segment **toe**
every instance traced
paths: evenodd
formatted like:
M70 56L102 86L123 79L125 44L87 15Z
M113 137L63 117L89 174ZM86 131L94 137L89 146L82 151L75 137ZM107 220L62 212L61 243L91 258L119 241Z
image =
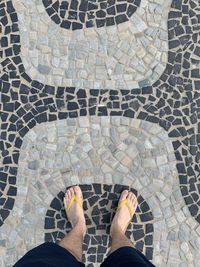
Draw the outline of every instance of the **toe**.
M68 199L68 195L66 191L64 198L64 204L65 210L67 207Z
M127 198L129 202L129 204L132 200L132 192L129 192Z
M131 200L134 204L135 199L135 195L132 193L131 198Z
M122 201L126 199L129 192L127 191L129 190L125 190L121 193L120 200L121 201Z
M70 189L71 198L72 198L74 194L74 190L72 186Z
M137 197L135 196L132 203L133 205L133 209L134 207L135 211L138 205Z
M138 202L136 197L134 204L134 207L137 207L138 206Z
M69 200L68 193L66 191L65 196L64 198L67 203L69 201L68 198Z
M82 196L82 192L80 187L78 186L74 186L74 192L80 199Z
M71 192L69 188L66 193L68 198L68 202L71 198Z

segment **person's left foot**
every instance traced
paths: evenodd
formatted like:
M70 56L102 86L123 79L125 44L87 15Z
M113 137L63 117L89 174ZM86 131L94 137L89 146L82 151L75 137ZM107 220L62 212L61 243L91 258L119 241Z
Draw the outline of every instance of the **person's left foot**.
M70 209L67 214L67 216L72 225L73 229L75 227L84 235L86 231L86 225L83 208L75 201L74 201ZM65 210L66 210L68 206L70 201L75 194L83 203L83 198L81 190L79 186L73 186L67 190L65 194L64 201Z

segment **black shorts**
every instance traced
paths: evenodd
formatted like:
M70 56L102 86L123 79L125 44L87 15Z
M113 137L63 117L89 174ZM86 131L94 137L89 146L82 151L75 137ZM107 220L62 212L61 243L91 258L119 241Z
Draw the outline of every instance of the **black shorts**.
M72 254L62 247L54 243L47 242L31 250L24 255L13 267L86 267L83 263L77 261L77 260ZM146 267L155 266L150 262L149 262L143 254L137 250L131 247L122 247L110 254L101 265L101 267L135 267L133 266L142 267Z

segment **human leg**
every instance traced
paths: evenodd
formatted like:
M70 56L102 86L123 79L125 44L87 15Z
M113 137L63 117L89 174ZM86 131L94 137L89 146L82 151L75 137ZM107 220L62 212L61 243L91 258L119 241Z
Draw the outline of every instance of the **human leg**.
M85 219L83 211L83 209L74 201L68 213L68 216L73 228L70 233L69 233L57 244L69 251L75 256L78 261L82 261L82 246L84 237L86 230L86 226ZM80 187L76 186L69 189L68 189L65 195L64 203L66 209L70 202L70 201L75 194L77 197L82 199L82 193Z
M111 247L109 254L106 260L102 263L101 267L109 267L113 266L118 267L132 267L136 266L138 267L142 267L155 266L147 260L144 255L135 249L132 242L126 237L125 233L128 225L134 214L138 204L136 196L131 192L126 190L122 192L119 202L120 207L117 211L112 223L110 232L112 240ZM128 203L121 206L120 203Z
M74 267L84 267L85 265L81 263L82 257L82 244L86 228L85 220L83 210L80 206L76 201L72 202L71 200L72 205L68 212L68 216L73 228L71 232L68 234L57 244L51 242L47 242L42 244L26 253L13 267L42 267L46 266L53 267L51 266L67 267L65 266ZM80 199L82 198L82 194L80 188L76 186L69 189L66 193L64 201L65 203L65 207L67 207L71 199L75 195Z
M129 210L126 206L124 206L118 210L117 211L115 216L112 222L110 231L112 240L110 252L109 254L110 254L119 248L124 246L133 247L133 245L131 241L126 237L125 233L129 222L132 218ZM138 204L136 196L131 192L129 192L126 190L124 190L121 195L119 202L119 203L127 199L128 203L132 210L132 216L134 214Z

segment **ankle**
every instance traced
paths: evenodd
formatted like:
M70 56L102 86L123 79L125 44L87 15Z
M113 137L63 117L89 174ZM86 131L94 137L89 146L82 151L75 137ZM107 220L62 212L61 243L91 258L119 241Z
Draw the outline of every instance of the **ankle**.
M84 236L86 232L86 224L83 222L79 220L78 220L74 226L73 229L75 231L81 235L83 235Z
M125 231L122 229L120 225L113 225L115 226L111 227L111 229L110 233L112 238L116 236L124 236L125 235Z

